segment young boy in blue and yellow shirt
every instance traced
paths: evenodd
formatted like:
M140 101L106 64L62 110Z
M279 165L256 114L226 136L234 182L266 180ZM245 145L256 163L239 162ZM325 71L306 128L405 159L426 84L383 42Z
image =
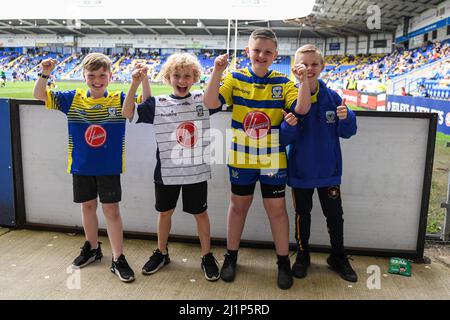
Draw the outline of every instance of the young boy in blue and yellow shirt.
M135 278L134 274L123 254L123 229L119 206L121 199L121 193L120 174L124 172L125 164L125 120L122 116L122 104L125 98L125 94L121 92L108 92L107 88L112 78L110 58L100 53L90 53L83 61L83 75L89 90L78 89L64 92L47 90L46 85L51 73L55 68L57 61L53 59L44 60L41 64L41 72L35 85L33 94L35 98L44 102L47 109L59 110L67 116L68 122L68 171L73 177L73 195L75 203L81 203L82 221L86 239L80 254L72 263L73 268L81 268L95 261L101 260L103 256L98 238L97 199L99 197L106 220L108 234L111 245L113 256L110 270L124 282L132 282Z
M312 197L315 189L317 189L323 212L326 218L331 242L332 251L327 260L328 264L344 279L351 282L357 282L357 276L352 268L344 251L343 236L343 213L340 189L342 172L342 158L339 138L349 138L356 133L357 127L355 114L347 108L338 94L334 91L326 87L325 83L318 79L324 67L323 57L318 49L312 45L305 45L297 50L295 57L295 66L304 65L307 71L307 79L299 79L301 83L307 81L311 90L311 107L307 114L299 117L297 126L292 126L285 122L281 123L281 145L290 145L288 155L288 185L292 187L296 214L295 236L297 243L297 255L296 260L292 267L293 275L298 278L306 277L310 261L309 240L311 223Z
M284 147L279 144L279 130L283 117L283 110L296 112L300 114L306 113L310 105L309 87L307 82L298 89L286 75L268 69L278 55L276 34L269 29L260 28L254 31L250 36L246 52L251 62L251 66L227 74L221 86L219 85L222 74L228 66L228 55L223 55L216 58L213 72L205 94L204 104L209 108L226 104L233 107L231 125L233 133L228 163L231 185L231 197L228 211L227 234L227 253L221 271L221 279L227 282L235 280L238 251L246 217L251 204L256 183L260 182L264 206L269 219L277 256L278 272L277 285L282 289L289 289L293 283L289 258L289 223L285 203L285 187L287 175L286 169L287 161ZM306 71L302 66L293 70L300 77L306 76Z

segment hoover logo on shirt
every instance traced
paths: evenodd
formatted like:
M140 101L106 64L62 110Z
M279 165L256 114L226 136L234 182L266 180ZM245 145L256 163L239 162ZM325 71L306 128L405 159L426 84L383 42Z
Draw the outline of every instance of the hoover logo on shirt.
M270 129L271 125L270 118L264 113L260 111L252 111L247 114L244 119L243 124L244 130L246 134L250 137L254 139L259 139L265 137Z
M182 146L188 148L192 148L196 144L198 137L198 131L196 126L191 122L185 122L181 124L180 124L176 131L176 138L178 143Z
M106 131L102 126L98 125L90 125L85 132L85 140L87 144L91 147L96 148L103 146L105 144L107 136L107 132Z

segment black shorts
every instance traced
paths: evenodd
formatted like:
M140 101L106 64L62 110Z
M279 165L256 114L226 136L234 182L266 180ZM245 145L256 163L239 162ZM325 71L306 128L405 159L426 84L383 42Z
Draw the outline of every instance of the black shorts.
M260 182L261 192L263 198L281 198L285 197L285 184L279 185L266 184ZM231 184L231 192L236 195L242 196L246 196L253 195L255 190L256 182L248 185Z
M179 185L164 185L159 183L155 183L155 197L156 201L155 208L158 212L165 212L175 208L179 197L181 188L182 190L183 211L192 214L199 214L207 210L207 181L196 183L197 184Z
M74 203L81 203L96 199L98 195L101 203L116 203L121 201L121 190L120 175L102 176L82 176L73 174L73 185Z

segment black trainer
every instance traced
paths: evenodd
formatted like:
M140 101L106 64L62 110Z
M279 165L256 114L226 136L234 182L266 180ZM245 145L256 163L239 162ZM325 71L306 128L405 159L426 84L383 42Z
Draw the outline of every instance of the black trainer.
M310 265L310 256L309 252L300 251L302 252L297 251L297 253L296 260L292 266L292 272L294 277L299 278L305 278L307 274L307 270Z
M145 275L150 275L156 272L161 268L166 265L170 263L170 260L168 252L164 255L159 249L154 250L152 255L142 268L142 273Z
M208 253L208 254L202 257L201 266L202 269L204 273L205 277L208 281L215 281L219 279L220 277L219 267L218 263L216 259L213 255L212 253Z
M327 262L330 267L335 271L345 280L351 282L357 282L358 279L356 274L348 260L348 259L346 255L339 256L331 254L327 259Z
M223 281L227 282L231 282L234 281L236 273L237 259L233 259L230 254L228 254L228 253L224 255L225 259L222 266L220 273L220 277Z
M293 284L293 280L289 258L285 258L287 259L280 259L277 261L278 269L278 279L277 281L279 288L285 290L290 288Z
M82 268L93 262L99 260L100 262L103 256L101 248L101 242L98 242L98 248L96 249L91 249L91 245L89 241L85 241L84 245L80 248L81 250L80 255L76 258L75 259L72 264L72 267L78 269L78 268Z
M124 254L120 255L117 261L112 260L112 264L110 269L112 273L116 274L122 282L131 282L135 280L135 277L134 272L128 264L126 260Z

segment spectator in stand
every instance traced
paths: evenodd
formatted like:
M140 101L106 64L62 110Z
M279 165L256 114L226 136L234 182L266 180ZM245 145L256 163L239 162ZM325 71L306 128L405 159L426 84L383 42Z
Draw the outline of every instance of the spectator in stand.
M430 96L427 90L423 84L419 86L419 95L426 98L429 98Z

